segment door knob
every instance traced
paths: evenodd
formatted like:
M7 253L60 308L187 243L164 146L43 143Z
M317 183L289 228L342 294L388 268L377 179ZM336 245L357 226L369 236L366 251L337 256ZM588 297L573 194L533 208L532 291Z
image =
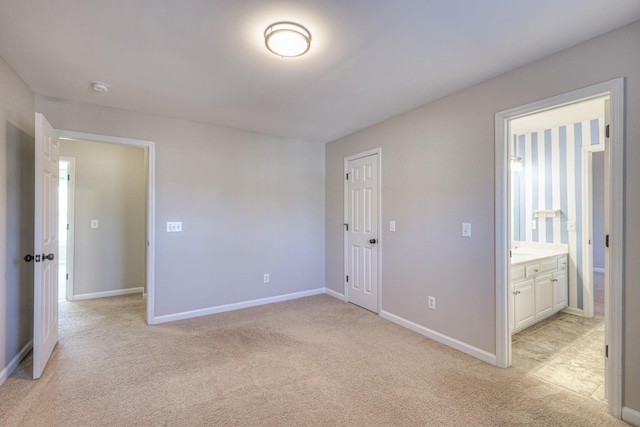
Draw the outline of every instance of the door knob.
M50 261L54 260L55 256L53 253L47 254L49 255L42 254L42 259L45 260L50 260Z
M376 239L370 239L369 243L371 244L375 244L376 243Z
M29 262L33 261L34 257L31 255L27 255L24 257L24 261Z

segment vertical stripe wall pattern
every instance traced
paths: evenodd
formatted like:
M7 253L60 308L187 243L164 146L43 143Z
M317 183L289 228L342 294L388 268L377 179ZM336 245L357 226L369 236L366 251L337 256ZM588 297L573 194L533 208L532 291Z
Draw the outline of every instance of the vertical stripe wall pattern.
M582 198L582 168L583 146L604 144L604 116L576 123L512 136L512 155L522 158L524 168L522 172L512 174L513 236L514 241L523 241L547 243L560 243L569 245L569 306L576 309L583 309L582 291L583 283L583 273ZM561 210L560 218L536 217L536 210Z

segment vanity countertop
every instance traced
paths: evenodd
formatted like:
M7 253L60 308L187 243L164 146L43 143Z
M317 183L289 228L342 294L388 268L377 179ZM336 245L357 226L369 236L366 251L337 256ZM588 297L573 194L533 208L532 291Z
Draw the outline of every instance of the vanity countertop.
M541 244L526 242L520 242L513 247L512 246L511 255L511 265L514 265L531 262L550 257L566 255L568 252L568 245L562 244Z

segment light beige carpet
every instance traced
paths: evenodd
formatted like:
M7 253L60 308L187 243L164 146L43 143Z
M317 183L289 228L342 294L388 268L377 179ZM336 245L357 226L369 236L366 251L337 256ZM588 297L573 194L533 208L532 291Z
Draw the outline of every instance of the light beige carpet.
M60 341L41 380L31 381L31 361L28 357L0 389L0 426L188 426L314 425L329 426L416 426L605 426L626 424L606 414L605 406L552 385L516 369L500 370L389 322L369 312L324 295L150 327L144 323L144 304L138 295L60 304Z

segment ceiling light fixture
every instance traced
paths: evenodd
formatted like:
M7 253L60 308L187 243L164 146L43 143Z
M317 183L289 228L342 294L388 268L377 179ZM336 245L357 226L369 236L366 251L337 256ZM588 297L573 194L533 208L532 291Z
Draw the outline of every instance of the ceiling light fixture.
M107 83L96 81L95 81L91 83L94 90L98 92L108 92L110 88L110 87Z
M301 25L291 22L277 22L267 27L264 33L265 45L270 52L282 57L295 57L303 55L310 49L311 35L309 31Z

